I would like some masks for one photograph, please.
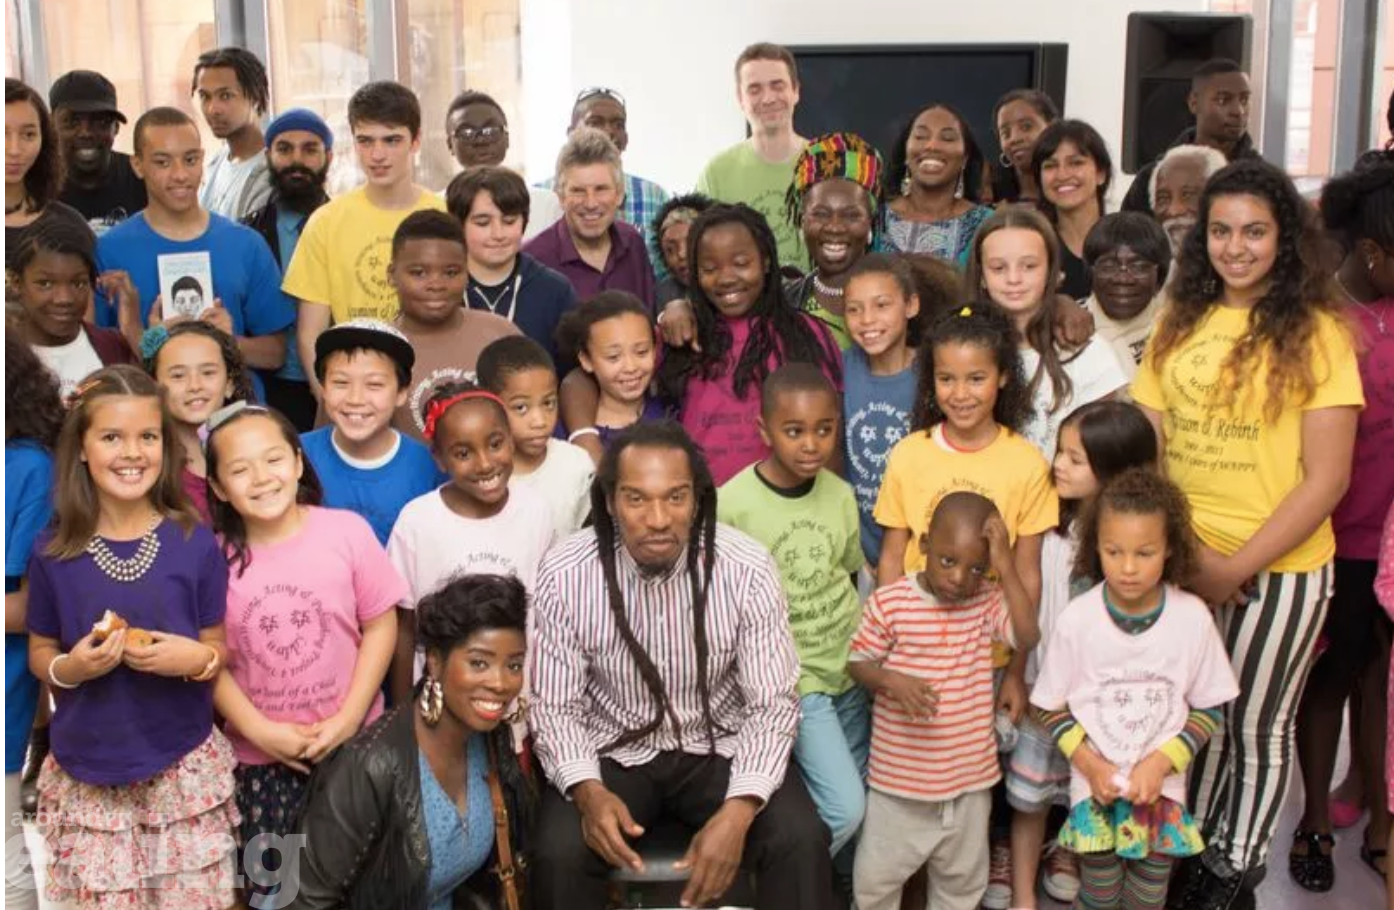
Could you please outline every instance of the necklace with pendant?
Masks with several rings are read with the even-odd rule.
[[[1350,302],[1360,308],[1374,318],[1378,334],[1382,337],[1386,335],[1386,328],[1385,317],[1383,313],[1356,298],[1345,285],[1340,276],[1336,274],[1335,279],[1337,285]]]

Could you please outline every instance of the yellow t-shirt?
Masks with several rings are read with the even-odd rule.
[[[943,439],[941,428],[935,427],[932,437],[921,431],[906,436],[892,448],[873,515],[878,523],[887,528],[911,530],[911,540],[905,554],[905,572],[910,575],[924,569],[925,560],[917,541],[926,532],[933,510],[946,494],[961,490],[977,492],[991,500],[1002,514],[1013,543],[1018,536],[1044,533],[1058,524],[1058,502],[1045,459],[1031,443],[1004,427],[991,445],[973,452],[954,451]]]
[[[1218,384],[1220,367],[1239,338],[1248,331],[1249,312],[1216,305],[1198,324],[1190,338],[1172,351],[1158,370],[1153,361],[1150,342],[1130,391],[1136,403],[1164,414],[1168,474],[1189,497],[1195,530],[1205,544],[1228,556],[1247,542],[1302,479],[1301,412],[1341,406],[1363,407],[1364,400],[1356,356],[1349,335],[1328,314],[1318,314],[1311,359],[1316,384],[1312,398],[1302,405],[1286,407],[1274,424],[1263,417],[1268,371],[1266,354],[1257,363],[1245,367],[1237,401],[1229,406],[1213,404],[1210,392]],[[1330,562],[1335,553],[1334,535],[1328,518],[1311,537],[1270,566],[1274,572],[1311,572]]]
[[[282,291],[303,301],[330,306],[334,324],[365,317],[390,322],[398,313],[397,297],[388,280],[387,270],[391,257],[391,240],[398,227],[412,211],[430,209],[445,210],[444,201],[423,189],[413,210],[385,210],[369,202],[363,187],[336,198],[315,211],[307,221],[283,280]]]

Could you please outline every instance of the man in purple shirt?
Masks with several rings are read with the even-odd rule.
[[[653,308],[655,279],[641,232],[617,219],[617,212],[622,201],[624,181],[619,150],[603,132],[583,126],[573,131],[558,156],[555,184],[564,214],[561,220],[529,241],[522,250],[569,279],[582,303],[604,290],[626,290]]]

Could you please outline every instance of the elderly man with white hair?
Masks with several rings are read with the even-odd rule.
[[[1224,167],[1227,161],[1223,153],[1213,147],[1194,144],[1184,144],[1169,149],[1151,173],[1148,188],[1148,197],[1151,201],[1152,213],[1166,231],[1174,256],[1179,256],[1184,238],[1198,220],[1200,201],[1206,183],[1209,177]]]

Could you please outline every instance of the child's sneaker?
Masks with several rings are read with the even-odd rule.
[[[1010,849],[1007,843],[993,843],[990,847],[989,881],[981,902],[982,910],[1008,910],[1011,906],[1012,890]]]
[[[1080,888],[1080,883],[1077,858],[1073,853],[1055,844],[1049,844],[1045,850],[1042,880],[1044,889],[1053,900],[1066,904],[1073,904]]]

